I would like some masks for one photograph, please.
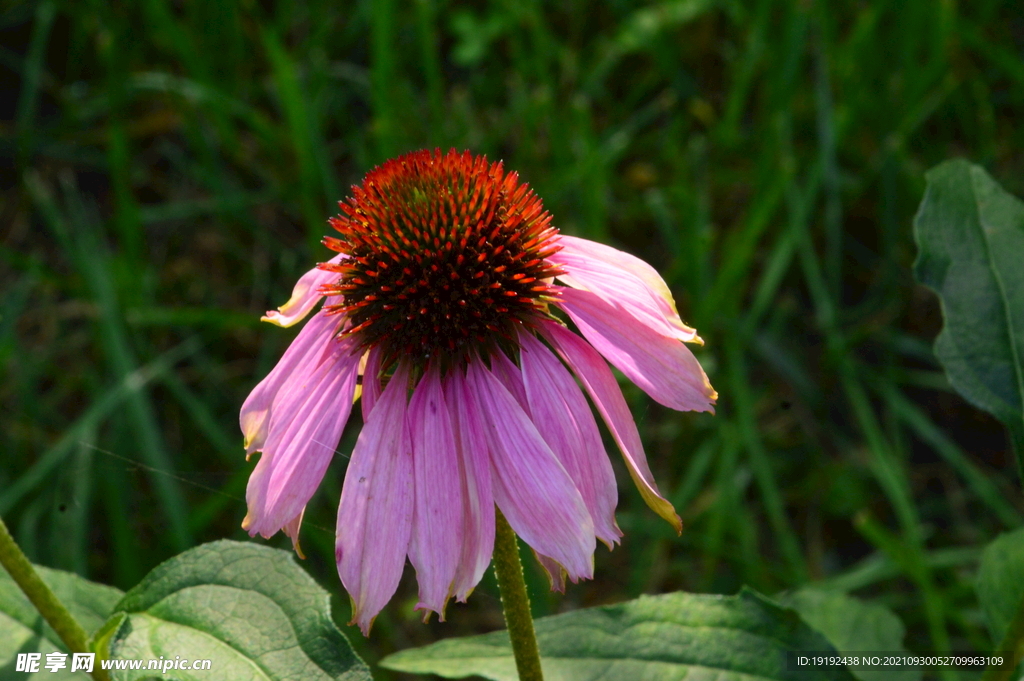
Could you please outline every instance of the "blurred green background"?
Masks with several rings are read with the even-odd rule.
[[[644,506],[619,461],[621,548],[597,550],[597,579],[552,596],[533,564],[528,569],[537,615],[672,590],[731,593],[744,583],[768,594],[814,582],[888,605],[903,619],[912,651],[992,651],[972,589],[980,545],[1022,521],[1021,492],[1003,428],[951,392],[929,349],[942,321],[936,297],[913,282],[911,224],[929,166],[956,155],[984,164],[1011,193],[1024,194],[1024,16],[1015,0],[692,0],[640,3],[622,0],[539,2],[161,0],[46,2],[4,3],[0,28],[0,513],[33,560],[127,588],[157,563],[195,543],[226,537],[240,538],[247,475],[236,414],[248,391],[267,373],[295,333],[257,322],[261,313],[285,301],[297,276],[330,255],[319,243],[338,201],[375,163],[413,148],[455,146],[503,160],[535,188],[563,231],[622,247],[654,264],[673,288],[682,314],[708,342],[699,355],[721,396],[716,417],[666,411],[623,382],[657,478],[687,523],[681,538]],[[420,625],[411,570],[369,640],[345,628],[370,663],[395,649],[502,626],[496,590],[489,576],[466,605],[452,605],[447,624]],[[345,622],[349,610],[333,565],[333,524],[346,458],[361,425],[356,414],[305,520],[305,567],[335,595],[336,616]]]

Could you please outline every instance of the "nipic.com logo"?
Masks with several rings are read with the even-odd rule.
[[[193,660],[177,656],[173,659],[164,658],[144,660],[130,659],[100,659],[100,667],[105,670],[141,670],[154,671],[165,674],[173,670],[211,670],[212,662],[206,658]],[[36,673],[43,669],[52,672],[68,669],[69,654],[55,652],[46,654],[44,663],[42,653],[18,653],[15,672]],[[72,653],[70,663],[70,671],[92,672],[95,664],[95,653]]]

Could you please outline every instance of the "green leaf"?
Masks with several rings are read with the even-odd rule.
[[[1024,203],[1003,190],[981,167],[960,160],[945,162],[927,173],[927,188],[915,221],[915,236],[920,250],[914,270],[919,281],[939,293],[946,325],[935,342],[935,353],[944,367],[953,387],[973,404],[993,414],[1009,428],[1020,457],[1024,457],[1024,266]]]
[[[91,678],[82,672],[70,673],[70,656],[65,670],[50,672],[41,665],[40,671],[30,675],[15,671],[17,653],[43,653],[41,662],[45,663],[47,653],[68,652],[59,637],[43,620],[41,616],[6,571],[0,568],[0,681],[36,679],[68,680],[72,679],[86,681]],[[89,635],[101,626],[123,594],[115,588],[91,582],[75,574],[38,566],[34,566],[40,576],[83,627]]]
[[[599,679],[642,679],[649,681],[724,679],[813,681],[819,679],[853,681],[846,668],[787,669],[786,651],[832,651],[826,639],[802,622],[795,612],[783,608],[753,591],[745,589],[733,597],[679,593],[643,597],[620,604],[580,610],[536,620],[535,625],[546,681],[595,681]],[[425,647],[402,651],[384,658],[380,666],[403,672],[432,673],[451,679],[477,675],[496,681],[517,681],[507,632],[501,631],[479,636],[449,639]]]
[[[1024,528],[1001,534],[983,550],[977,577],[976,589],[993,641],[997,644],[1003,640],[1017,610],[1024,601]]]
[[[905,651],[903,644],[905,629],[899,617],[886,607],[852,597],[840,592],[811,588],[805,588],[778,596],[779,603],[797,611],[803,620],[826,637],[836,650],[845,653],[876,651]],[[882,680],[901,681],[918,681],[922,675],[921,669],[905,669],[880,671],[864,670],[852,670],[853,675],[864,681]]]
[[[163,679],[236,681],[247,680],[370,680],[370,673],[330,618],[329,594],[295,563],[291,553],[251,543],[220,540],[191,549],[161,564],[125,595],[115,608],[128,614],[121,624],[112,623],[106,633],[108,656],[118,659],[211,659],[212,667],[206,671],[171,670],[158,676]],[[116,670],[111,672],[114,681],[131,681],[155,676],[151,670]]]

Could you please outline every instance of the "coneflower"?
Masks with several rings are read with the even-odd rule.
[[[558,233],[538,197],[500,164],[454,151],[415,151],[372,170],[330,223],[339,235],[323,240],[338,255],[300,278],[289,301],[263,319],[285,327],[299,322],[326,298],[267,377],[251,392],[239,416],[247,453],[263,452],[248,483],[246,531],[268,537],[283,529],[296,545],[304,509],[327,469],[356,399],[360,399],[364,423],[347,469],[338,512],[336,554],[339,575],[353,602],[353,619],[365,633],[397,588],[407,555],[417,573],[421,609],[443,615],[450,596],[464,602],[490,562],[495,533],[495,506],[535,552],[558,590],[566,579],[592,578],[596,538],[611,547],[622,535],[615,521],[616,485],[584,387],[621,451],[630,474],[648,505],[680,531],[680,520],[653,480],[636,427],[606,359],[659,403],[677,410],[711,411],[717,395],[685,342],[703,342],[679,317],[667,285],[649,264],[611,247]]]

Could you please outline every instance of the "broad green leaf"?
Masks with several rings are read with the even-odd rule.
[[[586,609],[539,619],[535,623],[546,681],[593,681],[609,679],[641,679],[645,681],[776,680],[811,681],[824,679],[851,681],[854,677],[844,668],[788,670],[786,651],[832,651],[832,646],[793,612],[746,588],[734,597],[680,593],[643,597],[620,604]],[[477,636],[445,640],[422,648],[407,650],[385,657],[380,666],[399,671],[459,678],[476,675],[497,681],[517,681],[507,631]]]
[[[329,597],[294,560],[291,553],[246,542],[218,541],[186,551],[158,566],[122,598],[114,610],[128,613],[120,624],[112,621],[101,656],[117,659],[209,659],[213,663],[209,671],[172,670],[156,675],[163,679],[237,681],[327,681],[331,680],[366,681],[371,675],[331,619]],[[154,676],[152,670],[112,670],[114,681],[132,681]]]
[[[6,572],[0,567],[0,681],[33,679],[72,680],[86,681],[91,677],[81,672],[70,673],[70,656],[65,669],[52,672],[40,666],[40,671],[33,674],[15,671],[17,653],[43,653],[41,661],[45,663],[47,653],[67,652],[65,646]],[[89,634],[101,626],[123,594],[118,589],[88,581],[72,573],[36,566],[37,572]]]
[[[959,159],[941,164],[927,173],[927,188],[915,220],[915,236],[920,250],[914,270],[919,281],[939,293],[946,325],[935,342],[935,352],[955,389],[973,404],[993,414],[1009,428],[1020,457],[1024,457],[1024,267],[1024,203],[1003,190],[982,168]]]
[[[836,650],[845,653],[876,651],[904,651],[903,643],[905,628],[899,617],[886,607],[852,597],[840,592],[809,588],[805,588],[777,597],[780,603],[797,611],[803,620],[826,637]],[[921,669],[886,670],[882,671],[855,669],[852,674],[863,681],[885,680],[898,681],[918,681],[922,675]]]
[[[977,577],[976,589],[993,641],[997,645],[1002,641],[1017,609],[1024,600],[1024,527],[1001,535],[986,547],[983,552]]]

